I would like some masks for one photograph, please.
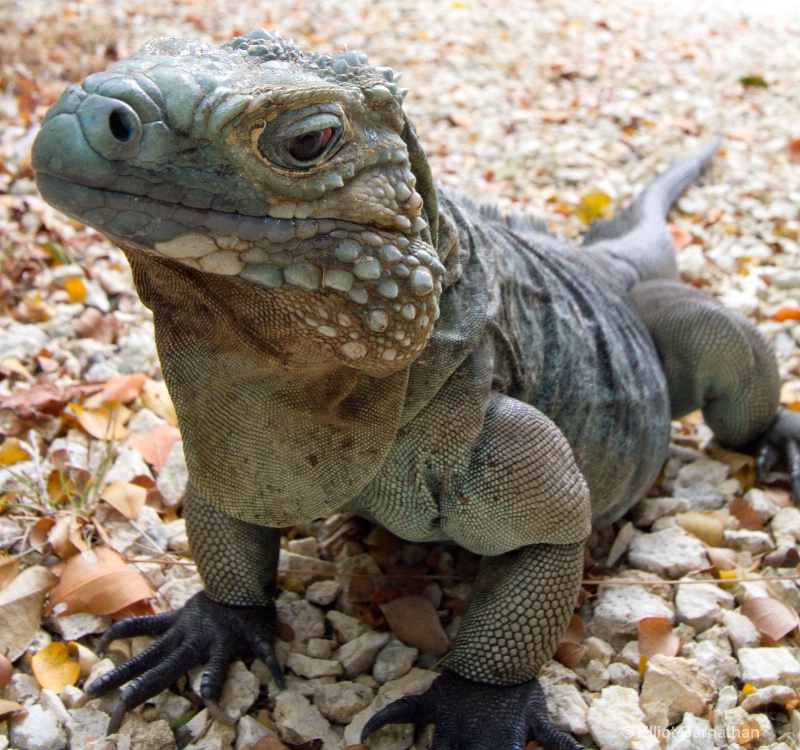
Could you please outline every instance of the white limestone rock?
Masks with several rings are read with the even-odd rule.
[[[767,492],[757,488],[751,488],[744,496],[744,500],[757,512],[762,523],[766,524],[779,512],[781,508],[772,498]]]
[[[589,730],[587,722],[588,707],[575,685],[562,683],[549,686],[544,690],[551,719],[560,730],[576,734],[586,734]]]
[[[178,441],[172,447],[156,481],[156,486],[168,507],[178,507],[183,500],[188,482],[188,471],[185,460],[182,441]]]
[[[247,713],[259,695],[260,687],[259,680],[244,664],[241,660],[236,660],[230,667],[220,700],[220,706],[224,712],[235,719]]]
[[[236,734],[234,746],[234,750],[253,750],[257,742],[265,736],[277,737],[277,735],[250,715],[241,717],[236,726]]]
[[[776,548],[772,538],[767,532],[744,529],[740,529],[736,530],[726,529],[723,534],[723,545],[741,552],[746,551],[753,555],[758,555],[770,552]]]
[[[299,676],[311,679],[320,677],[331,676],[337,677],[343,674],[343,668],[341,663],[335,660],[315,658],[298,653],[291,653],[286,660],[286,666]]]
[[[366,628],[356,618],[334,610],[327,612],[326,617],[330,622],[336,632],[339,642],[348,642],[356,638],[365,632]]]
[[[774,536],[777,547],[782,548],[786,546],[792,546],[800,541],[800,508],[794,507],[787,507],[779,510],[773,517],[770,524],[772,532]]]
[[[368,631],[341,646],[335,655],[336,659],[341,663],[346,677],[351,678],[370,670],[378,653],[388,642],[390,638],[389,633],[380,633]]]
[[[408,673],[412,667],[419,653],[417,649],[405,645],[395,638],[386,645],[377,656],[373,669],[372,674],[376,681],[381,684],[397,679]]]
[[[786,685],[800,689],[800,663],[788,647],[781,647],[771,648],[763,647],[761,648],[742,648],[737,652],[742,672],[742,679],[758,688],[774,685]]]
[[[284,592],[277,598],[276,605],[279,620],[290,625],[294,633],[294,641],[298,643],[305,643],[311,638],[320,638],[325,636],[325,627],[324,616],[321,610],[296,595],[289,595]]]
[[[44,705],[32,703],[26,706],[28,715],[9,723],[8,737],[10,745],[19,750],[63,750],[67,743],[67,736],[60,712]]]
[[[761,642],[761,637],[759,633],[751,619],[744,615],[738,610],[726,611],[722,613],[723,623],[728,632],[728,636],[733,647],[736,652],[741,648],[751,648],[760,646]]]
[[[628,552],[629,562],[635,567],[655,573],[660,576],[675,579],[687,574],[688,572],[708,566],[703,544],[698,538],[690,534],[677,525],[651,534],[640,534],[632,540]]]
[[[711,680],[715,688],[720,689],[731,683],[740,676],[740,671],[738,661],[730,655],[730,649],[723,648],[718,641],[710,640],[688,643],[683,650],[682,655],[695,660],[704,672]]]
[[[742,702],[742,708],[748,712],[753,712],[765,707],[772,705],[777,705],[784,706],[797,697],[797,691],[790,687],[781,685],[773,685],[756,690],[756,692],[746,696]]]
[[[621,586],[600,586],[592,620],[586,630],[587,634],[599,637],[614,646],[620,646],[626,643],[630,637],[635,637],[638,632],[637,624],[640,619],[648,617],[665,617],[672,621],[674,620],[674,611],[663,599],[647,590],[643,586],[631,585]]]
[[[735,598],[731,593],[712,583],[686,583],[678,586],[675,599],[676,608],[679,621],[684,622],[692,626],[696,631],[701,632],[705,630],[716,622],[720,609],[732,609],[735,605]]]
[[[685,713],[680,725],[673,727],[667,735],[666,740],[665,750],[717,750],[717,746],[714,741],[715,733],[710,722],[706,719],[697,716],[691,713]]]
[[[291,743],[299,744],[318,738],[323,741],[324,750],[338,750],[340,744],[338,738],[331,728],[327,720],[323,718],[318,708],[312,705],[305,697],[294,691],[284,690],[277,694],[275,701],[274,719],[283,739]]]
[[[341,588],[340,584],[332,580],[312,582],[307,588],[305,592],[305,597],[311,602],[320,606],[326,606],[335,601],[341,592]]]
[[[597,745],[605,750],[660,750],[660,744],[655,735],[650,732],[644,721],[644,714],[639,705],[639,697],[633,689],[617,686],[609,686],[602,690],[600,698],[594,700],[587,712],[587,724],[590,732]]]
[[[638,691],[640,686],[641,680],[640,674],[638,670],[620,662],[614,662],[608,666],[607,670],[609,682],[614,685],[630,688]]]
[[[314,695],[314,703],[325,718],[334,723],[341,724],[347,724],[355,714],[363,710],[369,706],[374,697],[373,691],[368,686],[349,681],[342,681],[328,685],[321,685],[316,688]]]
[[[648,660],[641,692],[641,704],[658,703],[667,707],[669,724],[676,723],[686,712],[700,715],[705,712],[709,704],[716,698],[717,692],[713,684],[697,662],[680,657],[670,657],[662,655],[655,655]]]

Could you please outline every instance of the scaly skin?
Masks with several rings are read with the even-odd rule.
[[[768,346],[751,324],[674,281],[676,267],[665,219],[670,205],[716,151],[717,142],[663,174],[614,220],[593,225],[584,248],[570,247],[523,219],[503,220],[435,187],[413,126],[404,114],[393,71],[372,67],[356,52],[309,56],[275,34],[256,32],[218,48],[185,40],[156,39],[135,56],[68,89],[48,114],[32,151],[40,192],[56,207],[103,232],[126,251],[142,301],[153,310],[160,361],[180,422],[191,483],[185,510],[190,541],[206,588],[179,613],[115,624],[106,637],[146,633],[164,636],[151,649],[86,688],[94,696],[130,680],[108,729],[115,730],[126,710],[167,687],[188,667],[207,660],[201,694],[215,710],[228,663],[239,654],[257,654],[273,665],[274,591],[280,528],[346,508],[374,518],[405,538],[419,541],[450,539],[486,557],[467,615],[440,677],[425,695],[388,706],[368,723],[364,735],[393,720],[435,723],[435,748],[520,748],[533,737],[552,750],[578,746],[549,722],[536,676],[556,646],[571,612],[582,572],[582,546],[590,530],[620,517],[651,485],[666,455],[670,416],[701,407],[724,444],[758,449],[762,471],[785,453],[800,488],[800,420],[778,411],[777,368]]]

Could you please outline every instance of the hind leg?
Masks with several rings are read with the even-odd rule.
[[[706,421],[721,444],[731,448],[758,451],[760,474],[765,473],[780,456],[785,456],[789,465],[795,497],[800,502],[800,414],[780,411],[779,400],[780,383],[777,365],[771,346],[753,324],[743,315],[728,310],[716,300],[692,287],[674,281],[654,280],[637,284],[630,289],[631,298],[654,339],[667,378],[673,419],[700,408]]]

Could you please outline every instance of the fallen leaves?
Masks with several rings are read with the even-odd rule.
[[[800,139],[796,139],[789,142],[788,148],[789,152],[789,160],[791,164],[800,164]]]
[[[0,721],[6,721],[7,719],[25,716],[27,714],[27,710],[20,704],[13,701],[2,699],[0,699]]]
[[[23,571],[5,588],[0,593],[0,652],[4,653],[12,662],[21,656],[32,642],[41,622],[42,608],[46,594],[58,581],[57,576],[43,566],[33,566]]]
[[[761,634],[776,642],[785,636],[800,625],[800,617],[792,608],[780,601],[767,597],[755,597],[743,602],[741,609],[742,613],[750,619]]]
[[[80,612],[111,616],[136,604],[152,598],[155,595],[145,577],[126,564],[119,554],[107,547],[99,547],[75,556],[66,562],[57,585],[51,591],[46,612],[64,616]]]
[[[790,307],[781,307],[772,314],[771,318],[778,322],[784,322],[790,320],[800,320],[800,308]],[[795,163],[800,163],[800,145],[798,148],[798,161]]]
[[[677,656],[681,647],[681,639],[673,631],[669,618],[663,617],[647,617],[638,621],[638,629],[639,651],[642,656],[649,658],[657,654],[668,656]]]
[[[439,655],[444,654],[450,647],[450,641],[443,629],[436,610],[430,600],[421,595],[412,594],[378,605],[392,631],[400,641],[421,651],[429,651]]]
[[[182,438],[178,428],[168,423],[162,423],[144,435],[129,442],[128,446],[135,450],[159,473],[162,469],[172,448]]]
[[[100,499],[109,504],[129,520],[135,519],[146,502],[148,491],[145,487],[121,480],[115,480],[106,486],[100,494]]]
[[[594,220],[604,216],[607,208],[611,202],[611,197],[604,193],[597,191],[582,196],[577,209],[577,214],[580,220],[588,225]]]
[[[62,692],[67,686],[76,684],[80,674],[80,666],[78,644],[72,641],[66,644],[55,642],[49,645],[31,657],[30,662],[33,673],[42,688],[58,693]]]
[[[0,445],[0,465],[9,466],[31,459],[31,453],[18,438],[10,437],[3,441],[2,445]]]
[[[554,655],[554,659],[570,669],[572,669],[579,665],[585,653],[585,649],[582,644],[583,636],[583,624],[581,618],[577,615],[573,614]]]
[[[685,530],[707,544],[712,547],[718,547],[722,539],[726,525],[724,521],[715,514],[693,511],[689,511],[682,513],[678,513],[675,517],[678,524]]]

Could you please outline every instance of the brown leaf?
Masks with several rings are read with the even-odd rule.
[[[779,641],[800,624],[800,617],[792,608],[780,601],[766,597],[750,598],[742,604],[741,610],[753,623],[759,632],[775,641]]]
[[[48,544],[48,534],[55,525],[55,518],[50,516],[40,518],[30,529],[28,538],[32,548],[41,554],[44,554]]]
[[[97,408],[115,403],[127,404],[139,397],[147,381],[145,373],[135,373],[127,375],[115,376],[105,382],[102,390],[83,401],[86,408]]]
[[[11,701],[3,699],[0,699],[0,721],[4,721],[10,718],[20,718],[27,715],[27,710],[21,704]]]
[[[638,620],[638,637],[640,654],[648,658],[658,654],[668,656],[675,656],[679,653],[681,645],[681,639],[673,633],[672,626],[669,619],[664,617],[649,617]]]
[[[54,612],[60,616],[79,612],[110,615],[137,602],[152,598],[154,594],[147,580],[139,573],[127,565],[119,554],[109,548],[99,547],[73,557],[66,562],[57,586],[51,591],[46,613]]]
[[[176,427],[178,426],[177,416],[165,383],[161,381],[148,380],[141,394],[141,401],[143,406],[151,410],[158,416],[164,419],[172,425]]]
[[[570,669],[574,669],[582,660],[586,649],[579,643],[575,643],[567,641],[562,641],[558,646],[554,654],[554,659]]]
[[[130,441],[128,445],[139,453],[147,463],[151,465],[157,472],[161,471],[174,444],[182,439],[178,428],[168,423],[164,423],[157,426],[149,432],[142,436]]]
[[[26,419],[35,418],[43,414],[54,415],[59,415],[68,401],[79,394],[90,394],[98,391],[102,388],[102,384],[94,383],[81,383],[59,386],[45,380],[39,382],[31,388],[23,391],[19,391],[9,396],[0,397],[0,409],[7,409],[15,412],[21,417]]]
[[[730,472],[730,477],[738,480],[744,491],[747,491],[755,486],[756,480],[756,475],[755,460],[753,456],[730,450],[723,448],[717,444],[712,442],[708,449],[711,457],[729,466]]]
[[[439,655],[443,654],[450,648],[450,642],[442,627],[441,622],[432,603],[425,596],[411,594],[380,605],[379,607],[393,633],[405,644],[416,648],[422,651],[430,651]]]
[[[707,547],[705,551],[708,558],[712,565],[719,571],[725,571],[734,570],[737,566],[738,556],[736,551],[729,548]]]
[[[13,662],[22,655],[33,640],[41,622],[42,608],[46,593],[55,585],[58,578],[44,566],[35,566],[25,570],[0,592],[0,650]]]
[[[147,489],[123,480],[115,480],[104,488],[99,498],[109,504],[129,520],[135,519],[145,504],[147,497]]]
[[[766,555],[763,559],[763,564],[777,568],[786,567],[796,567],[800,562],[800,554],[797,549],[796,545],[782,547]]]
[[[800,164],[800,139],[795,139],[790,142],[788,146],[789,152],[789,159],[790,163],[795,164]]]
[[[725,527],[725,523],[715,515],[711,514],[694,511],[689,511],[682,513],[678,513],[675,517],[678,524],[686,531],[712,547],[716,547],[722,540]]]
[[[688,246],[692,241],[692,236],[690,232],[684,228],[679,226],[670,224],[668,225],[668,229],[672,237],[674,245],[676,250],[680,250]]]
[[[265,736],[258,740],[253,747],[253,750],[289,750],[287,746],[283,744],[280,740],[275,737],[269,736]],[[352,746],[355,747],[366,747],[364,746]]]
[[[55,553],[64,560],[68,559],[79,553],[89,549],[82,535],[82,526],[74,512],[58,514],[54,527],[48,533],[47,540],[52,546]]]
[[[21,566],[19,557],[12,557],[10,558],[0,560],[0,592],[4,589],[19,575]]]
[[[634,535],[634,525],[630,522],[626,522],[620,529],[616,536],[609,552],[607,564],[608,568],[613,568],[622,556],[627,550]]]
[[[749,506],[743,498],[738,497],[731,500],[729,507],[730,512],[738,521],[740,529],[744,529],[758,531],[763,529],[763,523],[756,510]]]

